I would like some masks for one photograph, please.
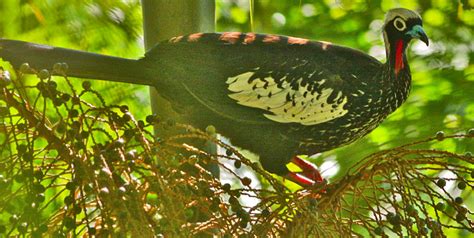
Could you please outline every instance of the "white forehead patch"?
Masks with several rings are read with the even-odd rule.
[[[319,93],[314,90],[309,90],[309,84],[302,84],[303,78],[296,79],[292,82],[288,82],[285,77],[281,79],[278,84],[272,77],[249,79],[253,76],[254,72],[247,72],[227,79],[226,83],[230,92],[229,97],[237,101],[238,104],[245,106],[262,109],[269,112],[263,115],[270,120],[282,123],[299,123],[303,125],[314,125],[326,122],[340,117],[344,115],[348,112],[344,107],[348,100],[340,91],[334,93],[334,89],[328,88],[322,89]],[[323,84],[325,80],[320,80],[319,85]],[[332,95],[331,101],[327,100]],[[295,83],[299,86],[295,88]]]
[[[385,23],[389,22],[397,17],[401,17],[402,19],[407,20],[411,18],[417,19],[421,19],[421,17],[417,12],[402,8],[396,8],[388,11],[385,18]]]

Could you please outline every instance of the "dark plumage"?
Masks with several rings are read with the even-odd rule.
[[[68,76],[72,76],[150,85],[154,86],[168,100],[185,121],[199,128],[213,125],[234,144],[257,153],[264,168],[279,175],[289,175],[290,179],[307,185],[321,179],[312,166],[297,158],[292,160],[304,170],[301,174],[290,173],[285,165],[297,154],[312,154],[333,149],[352,142],[372,131],[391,113],[405,101],[410,89],[411,77],[405,53],[405,49],[412,38],[418,38],[428,44],[428,40],[423,30],[420,16],[412,11],[404,9],[393,9],[387,13],[384,28],[384,36],[388,61],[384,64],[363,52],[329,43],[282,36],[247,33],[200,33],[172,38],[157,45],[140,60],[125,59],[7,40],[0,40],[0,56],[17,67],[27,61],[33,68],[49,68],[54,62],[65,62],[69,64]]]

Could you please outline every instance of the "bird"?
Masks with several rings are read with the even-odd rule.
[[[211,33],[196,33],[175,37],[157,44],[140,59],[129,59],[6,39],[0,39],[0,57],[9,62],[18,69],[24,62],[37,69],[47,68],[58,62],[66,62],[69,67],[67,75],[73,77],[113,81],[154,86],[188,124],[202,129],[212,125],[234,145],[256,153],[263,168],[269,172],[281,176],[304,186],[313,186],[324,181],[315,165],[304,159],[300,155],[310,155],[331,150],[351,143],[371,132],[389,115],[406,101],[411,87],[411,75],[407,57],[407,47],[412,39],[419,39],[428,46],[429,40],[423,28],[422,17],[416,12],[402,7],[387,11],[382,29],[386,53],[386,62],[382,62],[361,51],[332,43],[279,35],[235,32]],[[290,171],[287,166],[290,162],[300,167],[300,172]]]

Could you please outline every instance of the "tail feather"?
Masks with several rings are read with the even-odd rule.
[[[75,77],[138,84],[147,85],[153,85],[151,78],[147,76],[148,70],[143,63],[138,60],[121,58],[62,48],[36,44],[25,42],[12,40],[0,39],[0,58],[9,62],[17,69],[24,63],[28,63],[33,69],[51,69],[55,63],[60,63],[64,62],[68,64],[69,68],[67,72],[67,76]]]

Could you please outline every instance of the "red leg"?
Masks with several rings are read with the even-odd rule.
[[[290,161],[304,171],[300,172],[304,175],[304,177],[308,178],[314,182],[315,183],[322,183],[323,179],[316,166],[313,164],[305,160],[300,158],[296,156]]]
[[[296,183],[304,187],[312,186],[316,183],[314,181],[304,176],[293,172],[289,172],[285,177],[291,181]]]

